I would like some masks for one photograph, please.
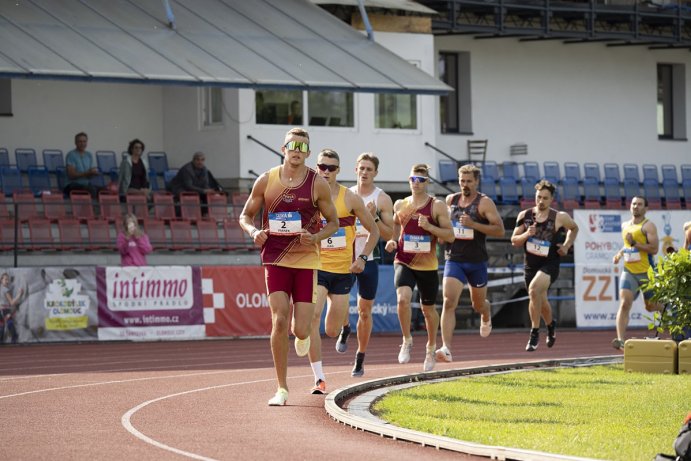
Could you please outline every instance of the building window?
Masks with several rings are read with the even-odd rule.
[[[255,91],[255,119],[257,124],[303,125],[302,91],[298,90],[288,91],[262,90]]]
[[[354,120],[353,93],[349,92],[330,91],[332,92],[312,91],[308,93],[308,104],[307,111],[309,115],[309,126],[316,126],[350,127],[354,127]]]
[[[657,132],[659,139],[686,139],[685,92],[685,68],[683,64],[658,64],[657,69]]]
[[[11,86],[11,79],[0,79],[0,116],[12,116],[12,109]]]
[[[354,118],[353,99],[353,94],[344,92],[325,92],[317,91],[307,92],[307,105],[303,109],[303,92],[298,90],[292,91],[277,91],[269,90],[263,91],[257,90],[255,94],[255,111],[257,124],[278,124],[294,126],[298,125],[348,127],[352,127]]]
[[[202,127],[219,126],[223,124],[223,97],[222,88],[216,87],[211,87],[207,88],[202,88],[200,97],[201,103],[201,111]]]
[[[472,133],[470,75],[470,54],[466,52],[440,52],[438,64],[439,79],[455,89],[447,95],[440,97],[440,116],[442,133],[462,133],[467,134]]]
[[[375,94],[375,128],[417,129],[417,97],[413,95],[379,94]]]

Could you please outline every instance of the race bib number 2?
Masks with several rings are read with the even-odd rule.
[[[299,212],[279,212],[275,213],[269,213],[269,231],[271,234],[284,235],[295,235],[300,233],[302,228],[301,216]]]

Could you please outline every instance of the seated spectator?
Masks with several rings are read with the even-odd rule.
[[[72,190],[85,190],[89,192],[93,198],[96,198],[100,188],[91,184],[91,178],[100,174],[99,170],[94,164],[92,153],[86,150],[88,139],[87,133],[81,132],[75,135],[75,141],[76,149],[69,151],[66,157],[66,167],[67,183],[64,189],[64,193],[68,196]]]
[[[149,169],[148,164],[143,155],[145,147],[142,141],[138,139],[133,139],[129,144],[127,152],[123,157],[119,170],[118,190],[121,197],[129,193],[134,193],[148,196],[150,192],[150,184],[148,178]]]
[[[205,154],[201,152],[196,152],[193,157],[192,161],[181,167],[176,175],[168,185],[168,190],[174,194],[177,200],[181,192],[195,192],[199,194],[201,203],[207,204],[206,195],[210,193],[224,192],[222,188],[213,175],[205,166]]]
[[[123,230],[117,234],[117,248],[121,255],[121,266],[146,266],[147,262],[146,255],[152,252],[152,246],[147,235],[143,232],[139,226],[137,217],[133,214],[126,214],[123,220]]]

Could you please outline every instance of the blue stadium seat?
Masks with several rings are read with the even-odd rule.
[[[634,178],[630,177],[623,180],[624,192],[624,201],[627,206],[627,208],[630,203],[631,199],[635,196],[640,196],[640,186],[639,181]]]
[[[686,180],[691,180],[691,164],[684,164],[682,165],[681,166],[681,178],[682,182]]]
[[[661,166],[662,177],[663,181],[666,179],[670,179],[675,181],[675,182],[679,183],[679,180],[676,167],[675,165],[667,164]]]
[[[594,178],[598,183],[602,180],[601,178],[599,164],[590,162],[588,163],[584,163],[583,168],[584,166],[584,180],[587,178]]]
[[[605,179],[609,178],[616,179],[617,182],[621,182],[621,178],[619,165],[615,163],[604,163],[604,177]]]
[[[505,161],[502,165],[502,171],[504,177],[510,177],[514,179],[514,181],[518,181],[520,175],[518,169],[518,163],[510,161]]]
[[[564,162],[564,178],[568,177],[575,178],[579,183],[581,180],[580,165],[576,162]]]
[[[178,173],[178,169],[170,169],[165,171],[163,176],[164,180],[164,186],[167,190],[167,187],[172,180],[177,174]]]
[[[64,167],[65,165],[64,156],[62,150],[54,149],[44,149],[42,152],[44,166],[47,171],[52,174],[55,174],[58,167]]]
[[[597,179],[593,177],[585,177],[583,180],[584,206],[586,208],[600,208],[601,200],[600,191],[600,187],[599,183]]]
[[[528,178],[534,178],[536,183],[541,176],[538,163],[533,161],[527,161],[523,163],[523,169],[524,173],[523,177]]]
[[[669,178],[665,178],[662,182],[665,200],[665,208],[670,209],[682,209],[681,197],[679,191],[679,184],[677,180]]]
[[[620,182],[618,179],[611,177],[605,177],[603,181],[604,186],[605,198],[605,208],[610,209],[623,209],[622,197],[621,193]]]
[[[483,175],[481,178],[480,186],[479,190],[493,200],[493,201],[497,202],[496,182],[495,178],[491,176],[487,176]]]
[[[635,164],[628,163],[623,165],[624,180],[629,179],[635,179],[640,185],[641,179],[638,166],[639,165]]]
[[[97,151],[95,155],[96,155],[97,166],[101,173],[105,175],[109,175],[112,180],[117,180],[119,167],[117,160],[116,153],[113,151]]]
[[[495,161],[485,161],[482,165],[482,177],[490,177],[495,180],[500,177],[498,167]]]
[[[6,197],[12,196],[14,192],[23,189],[22,179],[21,172],[18,168],[10,166],[4,166],[0,168],[0,182],[2,185],[2,190]]]
[[[564,209],[568,211],[572,210],[576,208],[580,205],[580,193],[577,179],[573,177],[564,177],[562,181],[562,187],[561,202]]]
[[[10,166],[9,151],[5,148],[0,148],[0,167],[3,166]]]
[[[30,148],[16,148],[15,151],[16,165],[20,172],[24,173],[28,173],[28,167],[33,166],[38,166],[38,164],[35,150]]]
[[[36,197],[40,197],[44,191],[49,191],[53,190],[48,170],[44,167],[34,166],[30,166],[27,173],[29,185],[29,187]]]
[[[551,182],[556,186],[558,183],[561,177],[559,163],[552,161],[544,161],[543,164],[544,178]]]
[[[687,209],[691,209],[691,178],[687,179],[682,180],[682,189],[684,194],[684,198],[685,208]]]
[[[162,176],[169,168],[168,164],[167,155],[165,152],[161,152],[151,151],[147,155],[149,166],[150,169],[156,172],[157,175]]]
[[[503,177],[499,179],[499,192],[501,196],[501,200],[503,204],[508,205],[506,204],[519,205],[519,198],[517,184],[515,178],[507,177]]]
[[[452,182],[457,182],[458,178],[458,165],[456,161],[448,159],[442,159],[438,161],[439,173],[439,180],[441,183]],[[165,177],[165,172],[163,174]]]
[[[659,178],[657,165],[651,164],[644,164],[643,166],[642,164],[643,176],[643,182],[647,179],[651,179],[655,180],[658,184],[659,186]]]
[[[652,210],[658,210],[662,208],[662,202],[660,192],[660,184],[658,180],[651,178],[644,178],[643,183],[643,193],[644,197],[648,200],[648,208]]]

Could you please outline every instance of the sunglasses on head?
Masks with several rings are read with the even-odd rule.
[[[339,165],[333,165],[321,164],[317,164],[318,168],[322,171],[324,171],[335,172],[339,167]]]
[[[291,142],[286,143],[284,147],[288,150],[291,151],[299,151],[305,153],[309,152],[309,144],[305,142],[295,141],[289,141]]]
[[[428,181],[428,178],[423,176],[410,176],[409,179],[411,182],[416,183],[424,183]]]

